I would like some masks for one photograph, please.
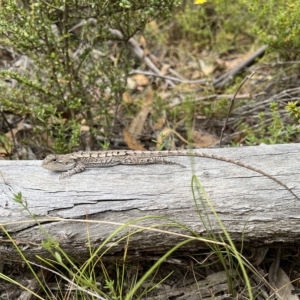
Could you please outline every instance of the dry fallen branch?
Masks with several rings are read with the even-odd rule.
[[[171,219],[183,224],[204,238],[209,233],[201,222],[192,195],[191,178],[194,173],[201,182],[212,204],[235,243],[239,244],[243,240],[245,246],[294,246],[300,244],[300,229],[297,225],[300,211],[300,202],[286,190],[268,178],[238,166],[205,158],[173,157],[172,160],[185,165],[186,169],[175,165],[122,166],[91,169],[64,180],[59,180],[57,173],[48,172],[40,167],[41,161],[0,161],[1,180],[0,185],[1,194],[0,209],[1,222],[6,228],[11,236],[22,245],[25,254],[33,260],[36,254],[46,255],[46,251],[40,245],[45,236],[21,207],[13,201],[13,195],[21,192],[31,212],[35,214],[49,234],[60,242],[61,246],[70,254],[82,258],[88,254],[87,243],[88,229],[92,247],[96,247],[119,226],[109,222],[124,223],[147,216],[153,217],[133,224],[145,227],[150,226],[186,235],[191,233],[172,225]],[[236,148],[208,149],[204,151],[235,159],[259,168],[276,177],[289,186],[296,194],[300,196],[300,163],[298,158],[300,149],[299,144]],[[150,255],[162,253],[182,240],[180,236],[145,230],[130,237],[129,256]],[[210,230],[217,236],[223,232],[206,202],[196,199],[205,220],[210,219]],[[16,252],[2,231],[0,242],[0,259],[16,259]],[[108,256],[117,256],[123,253],[124,242],[112,244]],[[205,248],[204,244],[195,241],[179,251],[195,251],[200,248]],[[116,238],[125,237],[131,229],[127,228],[119,233]],[[86,227],[86,219],[94,221]],[[59,221],[50,218],[64,218]]]

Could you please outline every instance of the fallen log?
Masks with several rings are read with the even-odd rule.
[[[0,226],[0,259],[16,260],[16,251],[3,230],[3,227],[23,250],[29,259],[34,259],[35,255],[47,256],[47,252],[40,244],[48,237],[24,208],[14,200],[17,194],[50,236],[57,240],[64,250],[77,258],[84,258],[89,254],[88,246],[97,247],[115,230],[122,224],[140,219],[119,231],[102,249],[109,249],[107,256],[115,257],[122,254],[125,246],[128,248],[128,255],[135,257],[164,253],[173,246],[184,240],[184,236],[163,233],[160,229],[191,236],[196,235],[207,237],[212,233],[217,236],[223,233],[207,202],[192,180],[195,175],[201,183],[220,219],[236,244],[243,242],[246,246],[257,247],[300,246],[300,201],[286,189],[266,176],[230,163],[206,158],[192,157],[171,157],[170,159],[186,166],[185,169],[177,165],[153,165],[119,166],[108,168],[94,168],[59,181],[59,173],[51,172],[41,168],[41,161],[0,161]],[[300,144],[295,144],[237,148],[201,149],[202,152],[223,156],[249,164],[275,177],[284,183],[300,198]],[[193,251],[207,247],[204,243],[194,241],[181,247],[180,251]],[[190,231],[180,227],[172,220],[185,225]],[[128,234],[140,229],[139,233],[133,234],[126,240]],[[151,230],[141,229],[148,226],[155,228]],[[201,223],[200,214],[206,224]],[[193,199],[193,189],[196,197]]]

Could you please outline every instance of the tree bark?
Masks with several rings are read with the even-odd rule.
[[[188,166],[184,168],[177,165],[152,165],[122,166],[88,169],[84,172],[62,180],[58,179],[59,173],[51,172],[40,167],[41,161],[0,161],[0,225],[0,259],[18,260],[17,252],[3,230],[4,227],[29,259],[34,259],[36,255],[47,256],[47,252],[40,244],[48,238],[47,234],[54,238],[67,253],[79,259],[83,259],[89,255],[88,245],[97,247],[124,223],[131,222],[131,227],[125,227],[117,233],[103,246],[102,250],[109,250],[105,257],[114,257],[123,255],[124,247],[127,247],[128,255],[134,257],[164,253],[186,238],[183,236],[165,233],[158,230],[164,230],[191,236],[197,235],[205,237],[213,234],[218,237],[222,230],[208,203],[192,181],[193,174],[199,179],[215,211],[236,244],[243,242],[246,246],[261,247],[295,246],[300,245],[300,201],[280,185],[265,176],[231,163],[211,159],[195,157],[170,157],[170,159]],[[260,169],[282,181],[300,197],[300,144],[295,144],[237,148],[203,149],[200,151],[238,160]],[[181,247],[179,251],[193,251],[207,247],[204,243],[195,240]],[[44,230],[43,231],[25,209],[12,198],[20,192],[31,214],[36,216]],[[142,230],[133,226],[153,227]],[[186,228],[179,227],[178,223],[183,224]],[[141,231],[133,234],[137,230]]]

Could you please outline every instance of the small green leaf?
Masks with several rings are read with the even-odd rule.
[[[57,252],[55,252],[55,256],[56,260],[60,263],[62,263],[62,259],[59,253]]]

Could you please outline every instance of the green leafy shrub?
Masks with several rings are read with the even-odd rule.
[[[184,10],[177,13],[176,19],[178,23],[179,30],[189,42],[191,42],[200,49],[207,48],[211,48],[216,51],[227,51],[231,46],[239,47],[243,47],[245,36],[252,41],[253,40],[248,29],[248,23],[250,24],[252,20],[249,14],[245,11],[245,7],[238,1],[214,0],[209,1],[200,5],[196,5],[191,0],[186,2]]]
[[[271,51],[278,53],[283,59],[297,59],[299,56],[299,50],[300,42],[299,38],[300,32],[300,2],[292,0],[261,1],[257,0],[240,0],[249,10],[249,12],[255,20],[253,28],[255,33],[257,34],[262,42],[270,46]]]
[[[130,58],[130,50],[127,42],[135,33],[142,30],[148,22],[157,17],[168,17],[172,9],[178,4],[178,0],[153,0],[145,2],[138,0],[100,1],[71,0],[62,2],[33,0],[29,2],[13,0],[2,1],[0,3],[0,43],[19,55],[18,62],[18,67],[0,71],[0,79],[10,80],[12,87],[1,83],[0,99],[3,110],[24,116],[34,126],[39,145],[47,146],[47,136],[53,135],[56,139],[55,145],[50,145],[59,153],[68,152],[81,143],[80,126],[85,125],[89,136],[89,145],[91,149],[95,148],[96,135],[100,135],[109,140],[113,133],[113,127],[115,123],[116,110],[122,99],[122,95],[126,84],[126,77],[132,66],[133,62]]]
[[[258,116],[258,126],[257,130],[252,130],[247,124],[240,127],[246,134],[246,141],[247,145],[258,145],[262,143],[269,144],[278,144],[287,143],[291,141],[293,135],[299,133],[299,131],[295,125],[285,125],[279,113],[278,108],[278,104],[275,102],[270,103],[270,107],[272,114],[270,119],[270,123],[266,123],[266,117],[264,112],[260,112]]]

